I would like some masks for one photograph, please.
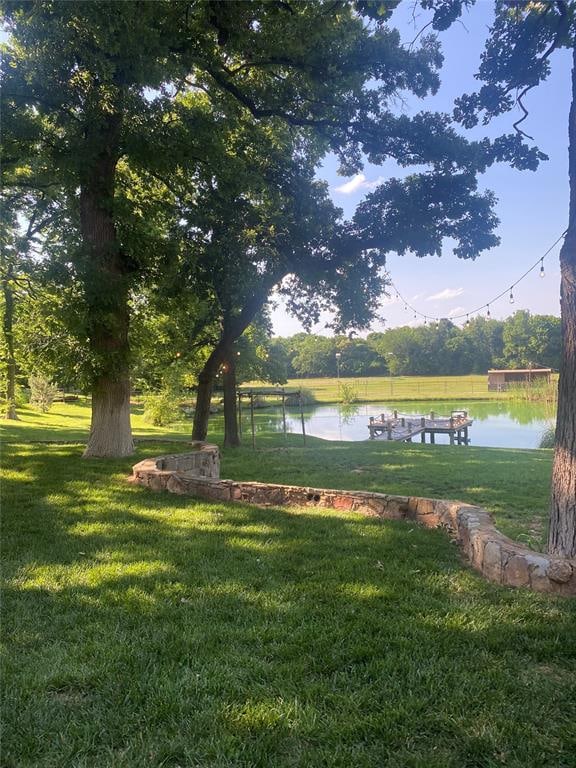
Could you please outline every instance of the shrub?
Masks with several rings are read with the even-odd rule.
[[[58,391],[56,386],[46,378],[40,374],[34,374],[29,377],[30,397],[30,404],[39,410],[44,413],[49,411],[53,403]]]
[[[352,404],[358,402],[358,393],[352,384],[345,382],[340,382],[340,393],[339,402],[346,404]]]
[[[177,420],[180,414],[177,394],[171,390],[165,389],[158,393],[145,395],[143,399],[144,401],[144,408],[143,417],[146,422],[155,426],[165,426]]]
[[[300,396],[296,394],[286,396],[285,401],[286,406],[300,406],[300,398],[301,396],[303,406],[314,405],[317,401],[315,396],[312,390],[305,388],[300,388]]]
[[[545,428],[540,438],[539,443],[539,448],[554,448],[555,444],[555,423],[549,423]]]

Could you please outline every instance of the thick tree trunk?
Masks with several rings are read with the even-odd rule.
[[[94,360],[94,375],[92,389],[92,418],[89,440],[84,457],[120,457],[132,454],[134,450],[130,421],[129,345],[128,341],[129,319],[128,301],[129,287],[128,268],[118,240],[113,214],[115,180],[120,124],[120,117],[114,113],[96,126],[90,139],[101,147],[82,184],[80,195],[80,214],[83,243],[83,257],[82,268],[88,313],[90,347]]]
[[[134,449],[130,423],[130,383],[128,377],[120,378],[116,375],[110,379],[101,374],[94,383],[92,393],[92,421],[89,442],[84,453],[84,457],[119,457],[131,455]]]
[[[570,195],[568,230],[560,254],[561,276],[561,306],[562,352],[558,397],[558,407],[553,471],[548,548],[551,554],[567,557],[576,557],[576,52],[575,48],[572,75],[572,101],[569,118],[569,173]]]
[[[241,443],[238,428],[237,414],[236,379],[236,360],[234,351],[232,348],[224,364],[223,375],[224,397],[224,446],[229,447],[238,447]]]
[[[3,329],[7,355],[6,388],[6,398],[7,404],[5,418],[11,420],[17,420],[15,396],[16,390],[16,363],[14,351],[14,336],[13,332],[14,318],[14,297],[12,287],[10,283],[12,275],[10,267],[8,273],[2,281],[2,287],[4,299],[4,306]]]

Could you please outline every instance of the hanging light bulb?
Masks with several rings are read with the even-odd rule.
[[[541,265],[539,274],[540,278],[544,278],[545,276],[544,266],[543,261],[543,257],[541,260]]]
[[[491,318],[490,305],[487,305],[487,309],[486,318],[489,319]]]
[[[468,326],[470,322],[468,313],[466,316],[466,318],[465,325]]]
[[[510,304],[514,304],[515,299],[514,301],[513,290],[511,286],[510,291],[509,300]]]

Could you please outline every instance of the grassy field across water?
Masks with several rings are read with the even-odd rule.
[[[339,402],[342,398],[342,389],[345,384],[353,393],[359,402],[426,400],[435,401],[460,399],[473,400],[502,400],[516,398],[522,395],[517,389],[503,392],[488,391],[487,374],[479,375],[434,377],[430,376],[369,377],[347,378],[330,378],[290,379],[284,387],[288,391],[303,388],[310,391],[319,403]],[[261,382],[251,382],[242,386],[243,389],[265,389],[271,387]]]

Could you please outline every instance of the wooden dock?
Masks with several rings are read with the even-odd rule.
[[[413,438],[419,435],[422,443],[426,443],[426,435],[430,435],[430,443],[435,444],[435,434],[449,434],[450,444],[469,445],[468,429],[474,423],[468,416],[467,411],[452,411],[450,416],[439,416],[432,412],[427,416],[423,415],[406,415],[395,411],[391,414],[382,414],[378,417],[370,417],[368,428],[370,432],[370,439],[383,439],[393,441],[400,441],[411,442]]]

